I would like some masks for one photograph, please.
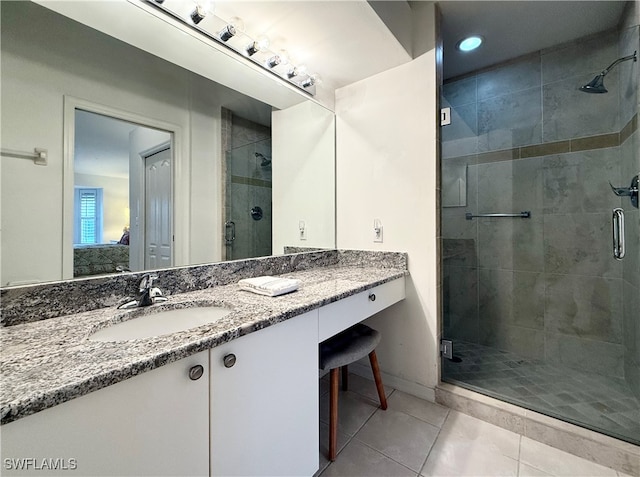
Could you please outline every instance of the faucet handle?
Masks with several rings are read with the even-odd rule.
[[[158,276],[147,273],[142,276],[142,277],[139,282],[139,292],[142,293],[149,291],[153,286],[153,282],[157,279],[158,279]]]

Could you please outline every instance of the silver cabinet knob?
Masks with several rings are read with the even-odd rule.
[[[376,300],[376,295],[374,293],[370,293],[369,296],[369,300],[373,302],[374,301]]]
[[[189,378],[194,381],[200,379],[204,373],[204,369],[202,365],[198,365],[191,367],[189,370]]]
[[[229,354],[223,357],[223,363],[226,368],[230,368],[234,366],[236,362],[236,358],[235,354]]]

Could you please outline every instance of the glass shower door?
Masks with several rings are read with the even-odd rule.
[[[232,260],[272,255],[272,176],[271,153],[271,132],[270,128],[246,119],[235,116],[228,110],[223,110],[223,137],[225,161],[224,186],[225,192],[223,259]]]
[[[608,73],[605,83],[609,93],[587,94],[579,89],[615,59],[629,56],[638,45],[639,25],[631,26],[562,45],[444,83],[441,107],[451,107],[451,124],[442,128],[442,168],[443,338],[453,341],[453,359],[443,359],[442,379],[509,402],[631,442],[640,444],[640,216],[630,199],[632,178],[640,172],[640,134],[638,130],[638,62],[624,61]],[[624,257],[614,258],[614,245],[620,251],[622,236],[620,214],[624,214]]]

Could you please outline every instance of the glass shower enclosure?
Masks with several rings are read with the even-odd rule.
[[[453,342],[453,358],[443,358],[442,380],[636,444],[640,444],[640,218],[637,200],[637,178],[640,171],[640,133],[638,129],[638,97],[640,64],[631,57],[618,63],[597,81],[600,72],[616,60],[632,56],[640,44],[639,25],[626,23],[620,28],[545,50],[444,82],[440,107],[451,107],[451,124],[442,127],[441,212],[443,263],[443,338]],[[609,91],[589,94],[580,88],[589,84]]]
[[[224,260],[233,260],[272,255],[272,164],[271,131],[270,127],[236,115],[227,109],[222,109],[222,124],[223,152],[225,159],[223,178],[225,195],[224,218],[224,231],[222,255]]]

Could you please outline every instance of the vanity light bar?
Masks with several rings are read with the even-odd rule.
[[[212,33],[204,29],[200,24],[206,18],[214,18],[220,21],[225,22],[220,18],[215,16],[209,11],[205,11],[200,5],[196,5],[192,11],[186,16],[169,8],[172,0],[141,0],[144,2],[178,20],[185,25],[239,55],[284,81],[312,96],[316,94],[316,85],[320,83],[318,75],[307,74],[305,66],[300,65],[296,66],[290,65],[284,51],[278,54],[268,49],[269,41],[264,35],[253,40],[244,33],[244,26],[241,20],[234,16],[219,32]],[[236,36],[240,38],[241,34],[245,36],[246,40],[243,48],[235,47],[230,40]],[[287,69],[282,69],[284,65],[288,65]]]

